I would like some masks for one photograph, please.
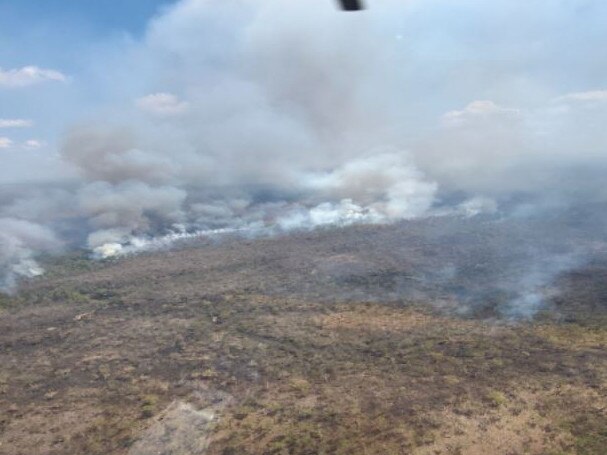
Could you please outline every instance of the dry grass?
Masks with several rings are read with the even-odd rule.
[[[432,323],[436,323],[436,319],[428,315],[422,313],[410,311],[395,311],[389,308],[377,307],[372,307],[368,308],[363,308],[357,311],[350,311],[348,310],[336,312],[319,318],[318,322],[323,329],[330,330],[377,331],[399,332],[422,328]]]
[[[566,301],[553,303],[562,314],[575,314],[575,320],[563,323],[556,317],[544,317],[541,322],[508,324],[495,319],[496,312],[488,305],[459,317],[451,313],[466,285],[476,292],[481,278],[473,271],[486,260],[480,247],[466,252],[461,287],[453,288],[414,274],[420,268],[428,271],[461,255],[461,243],[452,248],[447,240],[434,244],[415,239],[421,231],[357,227],[349,230],[302,234],[295,237],[201,245],[191,249],[90,264],[80,258],[52,264],[49,276],[28,284],[17,298],[3,298],[0,320],[0,455],[125,455],[164,430],[156,424],[179,402],[196,426],[198,413],[208,407],[197,396],[232,396],[210,436],[199,441],[211,455],[297,454],[553,454],[602,455],[607,444],[607,359],[601,277],[604,269],[583,271],[571,279]]]

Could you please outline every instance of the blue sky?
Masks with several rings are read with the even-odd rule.
[[[0,0],[0,66],[7,67],[23,66],[35,62],[39,66],[53,67],[58,66],[69,72],[79,62],[74,53],[93,43],[127,35],[137,38],[142,34],[149,19],[173,2],[169,0],[131,0],[111,1],[89,0]]]
[[[28,28],[48,29],[60,33],[69,32],[64,27],[76,27],[82,30],[86,30],[91,36],[123,31],[135,34],[142,32],[149,18],[161,9],[174,2],[174,0],[122,0],[118,1],[96,0],[0,0],[0,24],[3,38],[11,34],[28,32],[23,26],[28,23]]]
[[[128,41],[140,39],[150,19],[172,4],[174,0],[124,0],[119,2],[94,0],[0,0],[0,68],[6,71],[33,65],[40,68],[58,71],[68,78],[68,83],[42,84],[16,90],[0,90],[0,119],[25,119],[33,123],[32,128],[20,128],[0,129],[0,137],[9,137],[14,144],[22,144],[31,139],[47,144],[56,142],[68,124],[74,121],[94,106],[103,102],[94,81],[90,76],[91,64],[96,55]],[[25,157],[12,155],[9,163],[6,156],[0,159],[5,165],[19,171],[27,166]]]

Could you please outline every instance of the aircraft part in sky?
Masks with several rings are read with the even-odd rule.
[[[340,5],[343,10],[348,11],[355,11],[362,10],[364,7],[362,3],[362,0],[339,0]]]

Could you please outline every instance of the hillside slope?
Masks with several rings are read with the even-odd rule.
[[[363,226],[316,231],[272,238],[205,240],[178,245],[174,249],[97,263],[77,255],[47,260],[48,275],[24,284],[18,296],[2,298],[0,329],[0,454],[248,454],[392,454],[601,454],[607,441],[607,265],[604,240],[575,234],[547,235],[535,226],[491,220],[437,219],[386,226]],[[584,245],[585,257],[553,269],[545,265],[570,255]],[[527,292],[543,297],[524,312],[517,311]]]

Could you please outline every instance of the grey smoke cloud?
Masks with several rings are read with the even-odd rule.
[[[72,129],[61,149],[62,157],[69,163],[76,167],[87,181],[102,181],[110,183],[118,183],[130,180],[148,183],[157,183],[169,181],[176,172],[177,163],[166,156],[153,152],[138,149],[132,134],[126,129],[111,129],[105,130],[90,128]]]
[[[91,227],[98,230],[89,235],[89,247],[99,246],[99,237],[108,242],[109,233],[123,233],[110,240],[119,241],[132,234],[143,232],[157,232],[168,223],[175,223],[183,220],[182,204],[186,196],[185,192],[174,187],[166,186],[150,186],[142,182],[129,181],[115,185],[105,182],[98,182],[85,186],[79,194],[79,201],[82,212],[87,216]],[[102,230],[103,236],[98,231]]]
[[[604,39],[594,19],[605,15],[607,7],[594,4],[581,12],[573,6],[544,1],[514,8],[507,2],[463,2],[455,6],[447,2],[387,1],[360,15],[339,15],[323,1],[287,4],[276,1],[225,2],[192,0],[182,2],[152,23],[138,50],[141,66],[135,77],[143,78],[142,91],[132,98],[140,99],[160,93],[188,111],[162,121],[143,118],[137,125],[145,143],[135,148],[152,150],[181,167],[179,179],[188,183],[204,181],[208,184],[262,184],[287,187],[298,185],[301,174],[332,171],[387,147],[393,147],[442,189],[468,192],[498,198],[514,191],[526,191],[545,196],[559,190],[561,180],[577,174],[586,187],[600,188],[593,170],[606,164],[602,123],[607,113],[607,104],[594,84],[600,83],[592,68],[596,59],[593,50],[563,55],[561,49],[579,49],[589,37],[584,31],[567,38],[555,31],[582,20]],[[556,66],[569,64],[578,77],[578,93],[556,79],[561,76]],[[517,33],[491,33],[496,30],[511,30],[508,21],[518,19]],[[541,41],[535,48],[528,44],[547,35],[556,42]],[[122,74],[127,81],[134,76]]]
[[[497,213],[502,205],[524,192],[531,212],[544,208],[606,201],[604,185],[607,103],[602,86],[599,46],[587,46],[592,38],[607,42],[607,35],[597,18],[605,17],[607,6],[591,2],[584,11],[571,4],[543,0],[513,8],[511,2],[382,1],[363,14],[341,15],[325,0],[286,3],[278,0],[184,0],[151,21],[143,38],[103,53],[103,76],[91,83],[115,103],[105,107],[91,120],[69,128],[59,150],[71,190],[31,192],[3,203],[1,214],[52,228],[75,222],[84,225],[87,248],[108,253],[137,250],[134,245],[150,245],[150,237],[178,238],[181,233],[222,229],[306,229],[328,224],[382,223],[431,215]],[[571,35],[560,33],[581,23],[586,27]]]

